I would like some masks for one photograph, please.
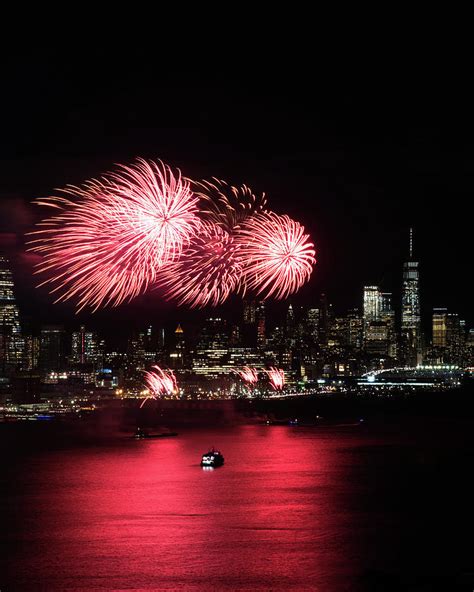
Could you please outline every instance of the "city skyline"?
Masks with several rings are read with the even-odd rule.
[[[73,305],[63,303],[53,304],[53,299],[45,288],[39,289],[34,287],[33,265],[27,254],[6,248],[3,253],[13,253],[13,259],[9,260],[9,269],[15,271],[17,262],[26,256],[28,263],[23,265],[23,270],[15,284],[15,299],[28,326],[33,326],[37,332],[41,324],[63,324],[71,329],[84,323],[105,334],[117,331],[116,321],[118,318],[129,323],[131,329],[137,329],[143,324],[151,322],[156,324],[161,322],[171,324],[182,322],[196,323],[208,316],[212,316],[214,309],[224,316],[239,312],[243,305],[243,298],[233,296],[226,304],[216,307],[209,306],[193,311],[156,298],[153,294],[143,296],[116,309],[107,309],[92,314],[87,312],[76,315]],[[347,298],[342,306],[339,292],[329,293],[318,282],[318,265],[308,285],[303,287],[302,292],[288,297],[287,301],[296,306],[304,306],[311,308],[323,293],[327,293],[336,312],[341,314],[353,308],[364,308],[364,289],[369,283],[359,279],[359,293],[353,301]],[[404,269],[393,269],[390,275],[390,281],[376,283],[377,289],[390,294],[393,301],[397,325],[402,322],[403,311],[400,303],[403,297],[404,276],[407,265],[421,265],[421,270],[425,268],[424,262],[409,263],[413,260],[413,245],[416,238],[411,227],[405,235],[405,252],[401,254],[400,261]],[[451,313],[456,313],[467,322],[470,327],[472,323],[472,310],[456,306],[456,299],[452,292],[450,301],[455,303],[450,305],[435,294],[427,294],[424,288],[425,276],[423,271],[421,280],[417,280],[417,290],[421,291],[423,307],[419,322],[424,332],[431,326],[431,310],[440,306],[448,308]],[[267,301],[267,304],[277,317],[285,307],[284,302]],[[30,273],[31,277],[27,279],[26,286],[21,282],[24,273]],[[387,266],[380,275],[387,273]]]
[[[140,316],[134,326],[122,322],[121,332],[127,337],[120,345],[103,332],[83,323],[67,328],[60,324],[43,323],[33,331],[20,325],[20,311],[15,299],[15,287],[7,259],[0,259],[0,297],[2,378],[8,382],[23,378],[53,385],[67,380],[72,393],[82,384],[119,389],[137,394],[152,368],[169,368],[186,385],[187,395],[215,388],[208,381],[215,381],[229,395],[238,373],[252,367],[260,373],[281,372],[290,388],[305,385],[314,389],[320,379],[364,376],[368,373],[398,367],[455,366],[468,371],[473,366],[474,331],[456,312],[435,306],[429,313],[431,329],[423,331],[420,321],[423,302],[419,293],[419,262],[413,256],[413,234],[410,228],[408,256],[403,264],[401,298],[397,304],[392,294],[375,285],[364,285],[361,296],[361,304],[342,313],[338,312],[324,292],[308,306],[294,305],[288,301],[280,303],[280,314],[275,317],[272,303],[248,297],[242,300],[238,315],[223,315],[219,308],[202,310],[199,321],[189,322],[168,320],[167,324],[155,324]]]

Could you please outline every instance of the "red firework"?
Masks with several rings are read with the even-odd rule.
[[[247,219],[264,210],[266,203],[266,199],[265,194],[258,196],[246,185],[235,187],[220,179],[212,178],[212,181],[200,181],[202,182],[191,181],[191,186],[195,194],[200,200],[200,211],[201,217],[205,220],[221,227],[229,233],[230,233]]]
[[[166,299],[174,299],[181,305],[185,304],[191,307],[203,307],[207,305],[216,306],[223,303],[233,291],[237,290],[240,283],[242,268],[237,246],[231,235],[219,226],[204,222],[179,261],[166,267],[160,277],[158,285],[164,287]]]
[[[285,379],[284,370],[272,367],[268,370],[265,370],[266,374],[268,375],[269,381],[271,385],[274,389],[278,391],[283,389],[285,383]]]
[[[117,172],[108,174],[100,180],[93,180],[80,187],[69,186],[61,192],[67,197],[54,197],[38,200],[39,204],[55,208],[58,212],[40,223],[41,228],[31,234],[36,236],[30,249],[44,256],[36,273],[46,273],[50,276],[40,285],[50,284],[55,287],[50,291],[61,293],[56,302],[76,298],[78,311],[89,305],[95,312],[100,306],[111,305],[116,306],[141,294],[154,282],[160,269],[178,258],[189,243],[199,224],[197,216],[197,199],[191,192],[189,182],[181,177],[180,173],[175,174],[165,164],[139,159],[132,166],[120,166]]]
[[[149,371],[145,372],[145,381],[150,394],[143,401],[140,406],[141,408],[149,398],[153,398],[155,399],[160,396],[173,394],[177,392],[177,382],[174,373],[170,370],[166,371],[155,365],[156,366],[152,366],[153,371]]]
[[[254,368],[253,368],[247,366],[235,371],[238,376],[245,382],[248,384],[253,385],[258,382],[258,371]]]
[[[285,215],[278,215],[272,212],[264,212],[248,219],[236,233],[236,241],[240,248],[239,252],[244,266],[243,273],[244,287],[255,291],[264,298],[273,296],[277,299],[282,299],[295,292],[309,279],[314,265],[316,263],[314,246],[302,225]]]

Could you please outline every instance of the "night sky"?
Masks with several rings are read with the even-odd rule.
[[[376,283],[399,298],[402,264],[408,249],[408,228],[414,226],[416,256],[421,261],[422,311],[426,324],[433,306],[446,306],[471,322],[471,218],[468,212],[474,189],[472,96],[453,74],[448,78],[433,67],[425,77],[414,63],[412,69],[379,64],[362,70],[357,64],[320,68],[314,55],[296,63],[270,54],[254,59],[234,60],[223,65],[196,57],[172,61],[147,48],[123,51],[111,46],[91,50],[49,49],[38,46],[5,56],[2,71],[0,161],[0,247],[11,257],[18,286],[18,297],[23,311],[43,321],[70,321],[74,308],[70,305],[52,306],[46,290],[33,290],[32,257],[24,255],[23,236],[41,212],[30,201],[68,183],[77,184],[138,156],[160,158],[194,178],[220,177],[235,183],[247,183],[257,192],[266,192],[271,208],[304,222],[316,243],[319,261],[309,285],[294,298],[295,304],[311,304],[325,291],[338,310],[360,305],[362,285]],[[95,315],[93,322],[84,314],[80,320],[110,326],[129,319],[159,322],[161,317],[180,319],[189,314],[149,295],[128,306]]]

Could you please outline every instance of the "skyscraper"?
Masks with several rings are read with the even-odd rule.
[[[63,326],[45,326],[41,328],[39,366],[44,373],[57,372],[64,370],[65,366],[65,332]]]
[[[318,308],[310,308],[307,312],[306,322],[307,332],[307,336],[309,341],[311,345],[318,343],[319,335],[320,312]]]
[[[229,338],[226,321],[220,318],[208,318],[202,327],[196,348],[193,363],[193,370],[196,374],[205,375],[210,377],[229,372],[227,361],[229,353]]]
[[[319,340],[321,344],[327,343],[327,335],[330,323],[330,319],[329,308],[327,299],[326,294],[322,293],[320,297],[319,316]]]
[[[295,331],[296,327],[294,311],[292,305],[290,304],[287,311],[286,318],[286,328],[287,338],[292,339],[294,339],[295,335]]]
[[[382,293],[378,286],[365,286],[363,296],[363,326],[364,346],[366,351],[371,354],[396,357],[395,316],[391,301],[392,297],[391,293]]]
[[[243,321],[245,325],[252,324],[256,323],[256,310],[257,306],[255,300],[244,300],[243,317]]]
[[[363,303],[363,308],[364,322],[375,321],[379,320],[379,317],[381,305],[381,294],[378,286],[364,286]]]
[[[449,349],[449,357],[448,361],[453,364],[463,365],[464,351],[466,340],[466,336],[465,321],[461,319],[457,313],[449,313],[447,317],[447,330],[446,335],[447,341],[447,345]]]
[[[256,315],[255,313],[256,318],[257,330],[257,347],[261,348],[265,347],[266,341],[265,308],[265,304],[262,300],[262,302],[258,302],[256,309]]]
[[[349,342],[349,346],[355,349],[361,349],[363,344],[363,318],[360,314],[360,310],[356,308],[349,311],[347,316],[348,322]]]
[[[21,334],[21,330],[19,318],[19,310],[14,297],[14,286],[12,274],[7,259],[0,255],[0,373],[7,373],[11,370],[20,365],[23,357],[24,343]]]
[[[185,344],[184,331],[179,323],[174,332],[174,340],[173,346],[170,352],[170,366],[175,369],[182,369],[185,364]]]
[[[97,335],[94,333],[86,330],[85,326],[80,326],[80,331],[72,333],[72,340],[71,357],[73,362],[82,364],[98,362],[99,354],[98,342]]]
[[[443,348],[447,346],[447,320],[448,314],[446,308],[434,308],[432,318],[432,341],[433,347],[439,348],[439,347]]]
[[[368,330],[371,323],[380,321],[381,299],[381,294],[378,286],[371,286],[364,286],[363,291],[363,315],[364,335],[364,339],[367,339]]]
[[[401,333],[404,363],[411,365],[415,365],[421,362],[421,326],[420,305],[419,282],[419,263],[413,259],[413,232],[410,228],[409,249],[409,259],[403,265],[402,306]]]
[[[265,316],[265,306],[264,302],[253,300],[244,300],[243,317],[243,323],[241,336],[243,345],[247,347],[255,347],[264,348],[266,341]]]
[[[395,323],[395,312],[392,306],[392,293],[383,292],[385,293],[381,293],[380,312],[380,319],[387,327],[387,353],[391,358],[396,358],[397,354],[397,343]]]

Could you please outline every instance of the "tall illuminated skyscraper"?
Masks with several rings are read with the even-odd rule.
[[[170,352],[170,366],[175,369],[181,369],[184,367],[185,359],[185,340],[184,331],[179,323],[174,332],[174,341],[173,346]]]
[[[420,303],[419,280],[419,263],[413,259],[413,232],[410,227],[409,252],[409,258],[403,266],[402,305],[401,328],[402,343],[404,362],[410,365],[415,365],[421,362],[421,326]]]
[[[8,260],[2,256],[0,256],[0,324],[2,328],[5,327],[13,334],[20,333],[19,311],[14,296],[14,286],[12,274],[9,267]]]
[[[193,364],[193,369],[194,373],[210,377],[229,372],[226,363],[229,353],[229,339],[226,321],[221,318],[208,318],[205,322],[201,329],[200,336],[194,353]]]
[[[85,326],[80,326],[80,331],[72,333],[71,354],[71,358],[73,362],[82,364],[99,362],[101,357],[99,349],[99,345],[97,336],[94,332],[86,331]]]
[[[379,355],[388,356],[395,358],[397,354],[396,348],[395,315],[392,305],[392,294],[386,292],[382,293],[378,286],[364,286],[363,301],[363,337],[365,350],[369,353]]]
[[[443,348],[447,346],[447,328],[448,314],[446,308],[434,308],[432,318],[432,342],[434,347],[441,347]]]
[[[12,275],[8,261],[5,257],[0,256],[0,372],[5,373],[21,364],[24,347],[24,342],[21,336],[21,330],[19,318],[19,310],[14,297],[14,284]]]
[[[367,341],[370,331],[370,327],[372,323],[376,323],[380,320],[381,304],[382,299],[380,290],[378,286],[364,286],[363,293],[363,327],[364,341]]]
[[[258,302],[256,309],[256,315],[255,313],[257,328],[257,346],[262,349],[266,343],[266,329],[265,308],[265,304],[262,300],[262,302]]]
[[[385,293],[381,293],[380,315],[380,319],[387,327],[387,352],[390,357],[396,358],[397,354],[397,344],[395,324],[395,312],[392,306],[392,293],[383,292]]]
[[[381,294],[378,286],[364,286],[363,301],[363,309],[364,323],[367,323],[371,321],[375,321],[379,320],[380,311],[381,307]]]

